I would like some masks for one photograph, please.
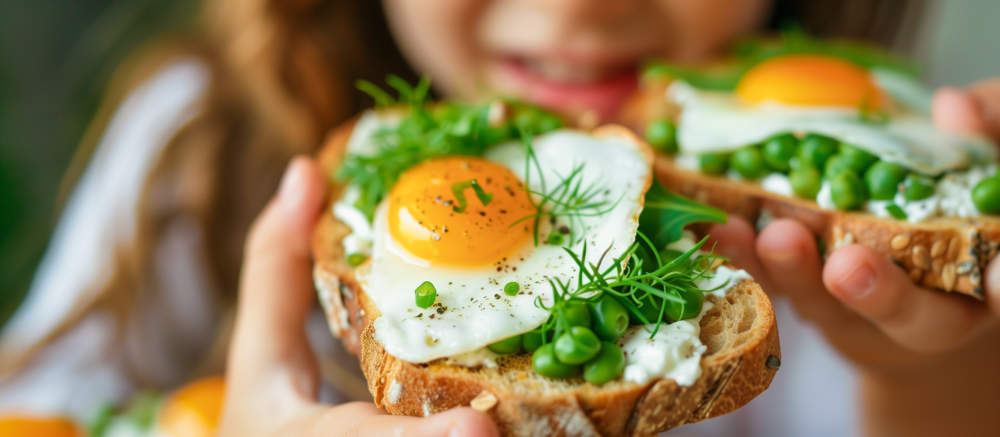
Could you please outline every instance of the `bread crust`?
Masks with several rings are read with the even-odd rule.
[[[658,154],[655,167],[657,177],[667,188],[700,202],[712,205],[757,224],[762,224],[772,218],[791,218],[801,222],[825,242],[825,255],[842,246],[855,243],[869,247],[885,255],[907,272],[914,282],[925,287],[967,295],[983,301],[985,294],[983,280],[987,265],[997,255],[1000,244],[1000,217],[986,216],[967,219],[935,219],[920,224],[880,217],[864,212],[846,212],[823,209],[812,201],[768,192],[755,183],[735,181],[677,167],[671,157]],[[647,80],[625,106],[619,117],[620,122],[641,133],[649,121],[663,117],[674,118],[678,109],[666,101],[665,95],[669,80]]]
[[[929,288],[959,293],[984,300],[983,276],[990,261],[996,256],[1000,242],[1000,220],[994,217],[985,217],[970,219],[937,219],[922,223],[913,223],[880,217],[862,212],[844,212],[820,208],[815,202],[777,194],[765,190],[755,183],[733,181],[723,177],[716,177],[677,167],[669,156],[656,157],[655,172],[660,182],[671,190],[700,202],[715,206],[755,224],[775,218],[792,218],[802,223],[825,242],[827,255],[839,247],[850,244],[860,244],[882,253],[907,272],[914,282]]]
[[[421,364],[405,362],[388,354],[374,338],[373,321],[379,316],[377,308],[357,282],[340,242],[351,230],[334,217],[329,206],[324,211],[313,232],[314,280],[332,332],[343,340],[348,349],[358,355],[375,404],[392,414],[420,416],[470,404],[490,415],[504,435],[520,436],[539,435],[570,436],[623,435],[650,435],[680,425],[724,414],[741,407],[768,387],[780,363],[778,333],[770,301],[756,283],[745,281],[730,290],[725,299],[708,298],[716,306],[702,319],[702,339],[709,348],[701,361],[702,375],[692,386],[680,387],[672,379],[660,379],[644,384],[615,381],[599,387],[579,379],[555,380],[542,377],[533,371],[529,355],[502,357],[495,368],[470,368],[448,364],[444,359]],[[333,132],[318,157],[322,167],[330,174],[339,166],[354,125],[353,120]],[[338,198],[342,188],[331,178],[330,205]],[[621,132],[616,127],[602,132]]]

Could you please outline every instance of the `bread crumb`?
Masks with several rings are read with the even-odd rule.
[[[484,390],[477,395],[470,403],[470,407],[478,411],[484,412],[489,410],[495,406],[498,401],[495,395],[489,392]]]

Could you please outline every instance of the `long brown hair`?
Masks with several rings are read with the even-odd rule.
[[[197,115],[171,139],[144,185],[138,211],[137,238],[115,247],[114,273],[93,302],[83,305],[40,345],[48,344],[94,310],[110,310],[123,333],[134,321],[135,309],[158,288],[155,255],[167,229],[178,220],[192,220],[199,230],[208,279],[222,308],[230,308],[237,289],[244,237],[253,218],[272,193],[286,161],[294,154],[313,152],[329,129],[363,108],[369,101],[353,87],[358,78],[379,82],[390,72],[412,80],[415,76],[401,56],[388,31],[380,1],[316,0],[208,0],[203,10],[201,32],[189,38],[153,45],[118,69],[113,87],[84,140],[68,181],[83,167],[106,121],[127,91],[169,63],[188,56],[198,58],[211,72],[210,83]],[[922,1],[890,0],[839,0],[805,1],[776,0],[770,27],[775,27],[791,19],[816,36],[844,36],[897,45],[910,32]],[[175,363],[188,369],[204,369],[205,349],[182,352]],[[178,381],[158,381],[143,372],[142,357],[132,357],[130,367],[137,381],[157,386]],[[24,364],[33,353],[18,362]]]

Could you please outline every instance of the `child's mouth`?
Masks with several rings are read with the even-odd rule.
[[[518,96],[534,103],[567,113],[576,114],[592,111],[602,120],[610,120],[637,87],[638,60],[616,60],[571,58],[563,56],[529,57],[522,56],[500,56],[495,59],[495,77],[505,90],[513,91]]]

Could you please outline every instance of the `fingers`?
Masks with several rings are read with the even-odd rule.
[[[968,93],[958,88],[950,87],[943,87],[935,92],[932,102],[932,114],[935,124],[942,129],[962,133],[980,133],[986,131],[987,125],[980,113],[980,109],[975,99]]]
[[[255,384],[267,383],[291,389],[292,393],[308,398],[315,390],[315,364],[304,335],[304,325],[313,295],[310,268],[309,242],[313,224],[321,208],[325,189],[320,170],[310,159],[296,158],[289,166],[282,180],[279,191],[255,222],[248,237],[242,274],[237,319],[227,376],[230,387],[249,387],[256,390],[269,390],[276,387],[259,387]]]
[[[843,317],[843,310],[833,297],[826,293],[822,278],[822,263],[813,234],[800,223],[789,219],[777,219],[767,226],[760,234],[755,245],[757,256],[772,286],[790,299],[799,314],[806,318],[821,324],[840,321]]]
[[[468,408],[458,408],[423,418],[387,415],[372,404],[362,403],[350,403],[327,410],[317,415],[312,423],[306,423],[300,428],[310,430],[314,435],[351,437],[360,436],[389,435],[407,437],[439,436],[444,437],[460,436],[477,437],[493,437],[499,434],[492,420],[484,413]]]
[[[752,226],[739,217],[730,216],[727,223],[710,227],[708,234],[710,239],[706,247],[713,247],[714,252],[728,258],[736,266],[747,271],[756,281],[766,285],[767,279],[764,270],[757,257],[754,247],[755,232]],[[765,291],[770,292],[770,287],[765,286]]]
[[[935,124],[944,129],[957,132],[985,134],[995,139],[1000,139],[1000,79],[991,79],[978,82],[964,89],[949,87],[943,87],[935,93],[932,103],[932,113]]]
[[[885,258],[868,248],[856,244],[838,250],[831,255],[823,272],[823,281],[832,294],[852,310],[869,319],[894,341],[912,350],[922,352],[936,352],[955,348],[971,337],[988,319],[988,312],[980,303],[957,296],[953,296],[915,286],[904,272]]]

